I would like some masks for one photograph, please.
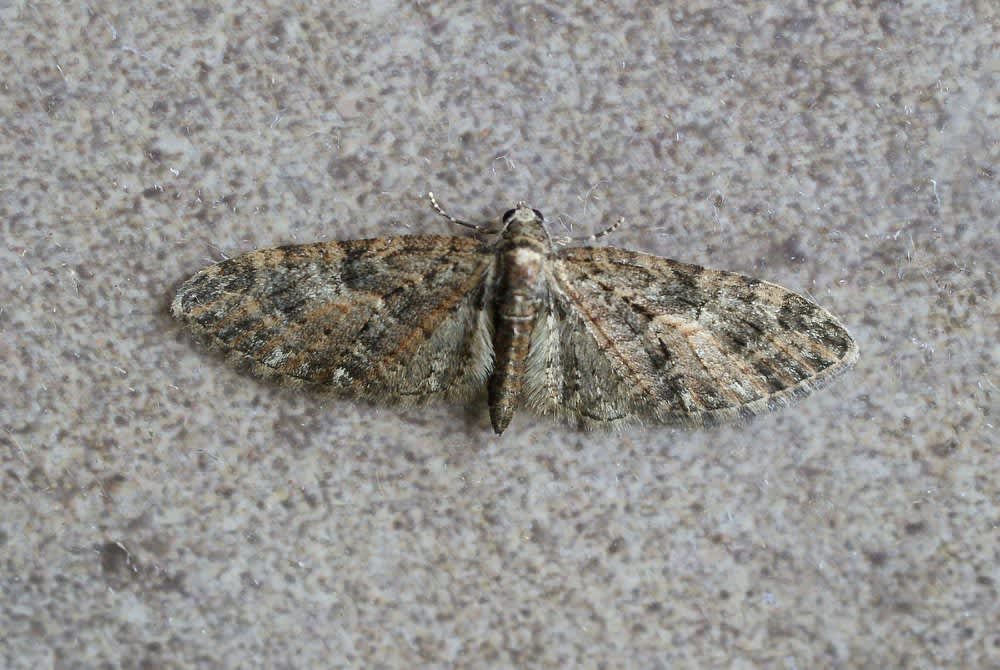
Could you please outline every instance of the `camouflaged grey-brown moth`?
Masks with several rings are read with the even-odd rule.
[[[639,421],[695,426],[754,416],[812,392],[854,364],[858,357],[857,344],[833,315],[813,302],[785,288],[753,278],[617,248],[585,246],[557,248],[545,228],[542,214],[521,202],[501,216],[499,231],[486,236],[486,226],[472,226],[445,214],[430,195],[435,209],[455,223],[477,229],[477,237],[401,236],[296,245],[256,251],[206,267],[179,287],[171,312],[209,342],[259,375],[366,400],[416,405],[442,399],[461,401],[475,397],[486,385],[492,426],[498,435],[507,428],[516,408],[522,406],[590,428]]]

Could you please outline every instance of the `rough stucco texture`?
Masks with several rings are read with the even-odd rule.
[[[572,3],[277,3],[246,10],[241,3],[0,3],[0,360],[0,664],[4,667],[544,667],[731,668],[1000,667],[1000,459],[997,436],[1000,129],[998,10],[990,2],[740,3],[623,4],[583,10]],[[430,189],[459,217],[482,220],[524,198],[547,214],[554,234],[592,232],[621,215],[628,221],[607,243],[758,276],[803,292],[839,316],[859,341],[862,358],[853,373],[798,405],[745,425],[694,432],[652,428],[584,435],[521,413],[501,440],[492,436],[484,406],[398,410],[299,394],[245,377],[193,340],[167,313],[177,284],[209,262],[254,248],[299,241],[458,230],[434,215],[420,195]]]

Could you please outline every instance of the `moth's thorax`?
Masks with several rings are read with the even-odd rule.
[[[504,215],[504,227],[497,245],[498,265],[497,317],[508,316],[520,321],[533,316],[535,307],[545,288],[544,271],[547,257],[551,250],[551,242],[539,213],[526,206],[521,205]]]

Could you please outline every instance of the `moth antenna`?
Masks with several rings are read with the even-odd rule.
[[[480,226],[460,220],[446,212],[440,205],[432,192],[428,192],[428,197],[431,206],[434,211],[452,223],[461,226],[472,229],[477,231],[482,230]]]
[[[612,233],[625,223],[625,217],[619,217],[619,219],[614,223],[598,233],[582,237],[574,237],[568,238],[568,242],[592,242],[604,237]]]

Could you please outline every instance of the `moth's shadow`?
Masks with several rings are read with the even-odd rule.
[[[444,406],[447,411],[452,413],[461,422],[462,432],[469,437],[476,436],[482,438],[495,439],[499,437],[494,432],[490,423],[488,408],[488,399],[485,386],[463,403],[449,403]]]

